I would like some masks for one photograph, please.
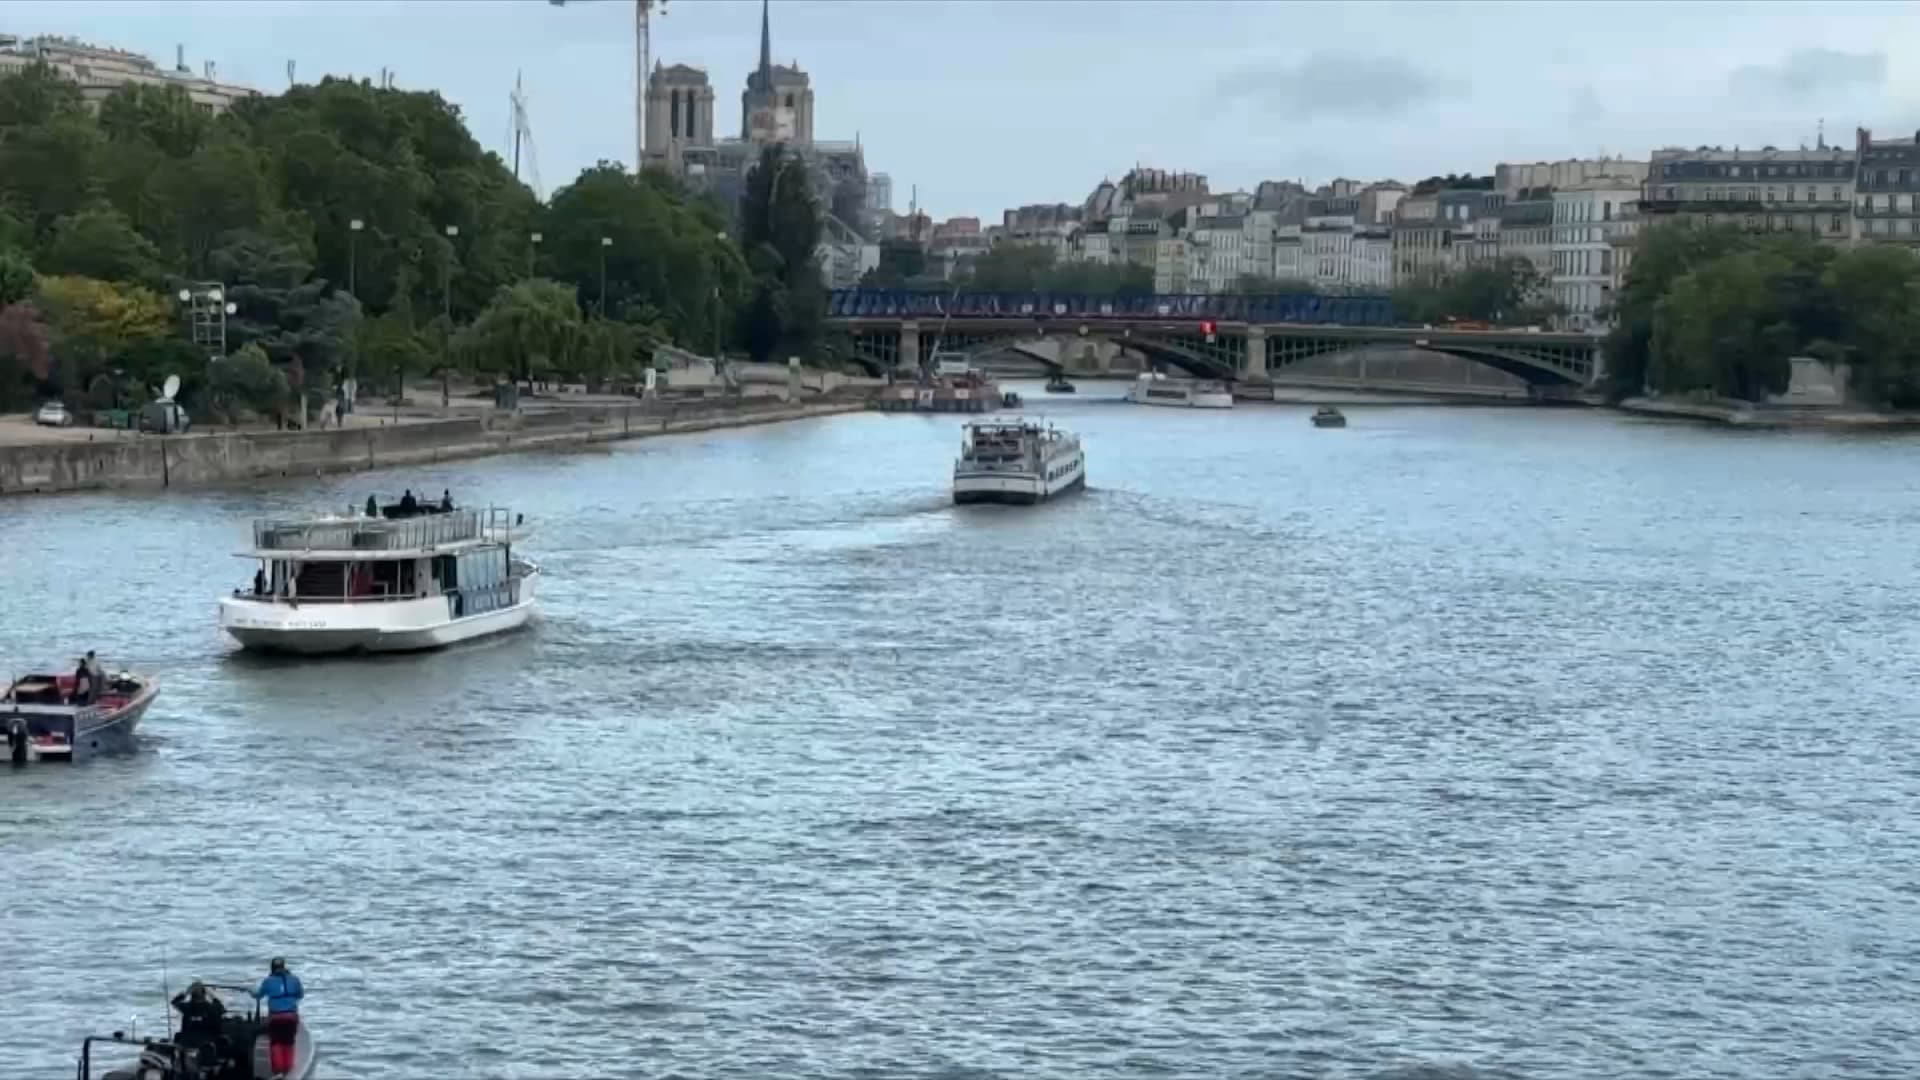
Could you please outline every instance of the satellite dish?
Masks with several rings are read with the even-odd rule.
[[[180,387],[180,379],[178,375],[169,375],[164,382],[161,399],[170,401],[174,399]]]

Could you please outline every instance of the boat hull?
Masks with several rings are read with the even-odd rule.
[[[1126,397],[1132,403],[1159,407],[1182,408],[1231,409],[1234,404],[1232,392],[1227,389],[1203,389],[1192,386],[1166,385],[1171,380],[1153,380],[1141,379],[1128,389]]]
[[[445,595],[388,603],[311,603],[297,606],[242,596],[221,600],[221,627],[245,649],[259,652],[309,656],[360,653],[395,653],[429,651],[524,628],[536,614],[538,573],[519,579],[516,603],[476,615],[456,615]]]
[[[4,733],[8,758],[17,764],[45,763],[77,763],[97,756],[129,752],[134,749],[136,728],[160,690],[157,679],[142,678],[142,688],[119,707],[105,710],[76,710],[48,707],[0,705],[0,733]]]
[[[953,500],[957,505],[984,504],[1032,505],[1085,489],[1085,468],[1083,463],[1050,483],[1037,474],[955,474]]]

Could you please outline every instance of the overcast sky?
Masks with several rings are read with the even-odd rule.
[[[1001,209],[1031,202],[1080,201],[1103,176],[1117,178],[1136,163],[1206,173],[1215,191],[1248,188],[1262,179],[1399,178],[1491,169],[1495,162],[1646,152],[1659,145],[1791,146],[1812,139],[1822,118],[1830,141],[1850,143],[1857,124],[1883,135],[1920,129],[1920,3],[1745,2],[1529,3],[1283,3],[1258,0],[773,0],[774,59],[807,70],[816,92],[816,138],[862,140],[870,169],[894,176],[896,209],[905,210],[912,184],[929,213],[997,218]],[[632,161],[633,2],[625,0],[340,0],[12,0],[0,15],[0,32],[65,34],[150,54],[166,65],[182,43],[192,67],[212,59],[222,79],[283,90],[289,59],[303,83],[327,74],[374,77],[386,66],[406,89],[436,89],[460,106],[481,144],[500,151],[508,145],[510,88],[523,72],[542,177],[549,191],[599,159]],[[654,20],[653,57],[706,68],[716,88],[716,128],[737,134],[740,89],[758,54],[758,0],[678,0]]]

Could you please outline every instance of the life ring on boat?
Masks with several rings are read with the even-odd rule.
[[[29,745],[29,734],[26,723],[21,717],[14,717],[7,727],[7,742],[10,760],[14,764],[22,764],[26,762]]]

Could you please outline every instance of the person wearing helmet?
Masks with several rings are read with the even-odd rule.
[[[298,1007],[304,993],[300,980],[290,972],[283,957],[271,960],[269,974],[254,992],[255,998],[265,1000],[267,1005],[266,1032],[269,1042],[270,1071],[275,1080],[286,1077],[294,1067],[296,1042],[299,1024]]]

